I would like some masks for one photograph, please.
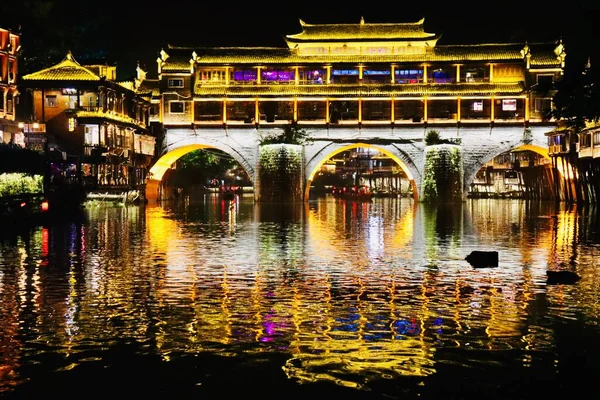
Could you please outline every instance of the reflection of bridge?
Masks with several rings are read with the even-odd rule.
[[[397,162],[407,175],[413,187],[416,200],[421,196],[425,165],[425,149],[424,136],[430,130],[436,130],[442,139],[450,139],[461,147],[463,165],[463,192],[465,196],[476,173],[483,165],[498,155],[516,149],[530,150],[548,158],[546,133],[553,128],[549,126],[533,126],[527,129],[522,126],[498,127],[439,127],[431,128],[421,125],[417,127],[373,127],[361,128],[353,127],[319,128],[304,128],[314,141],[304,146],[304,199],[308,198],[308,194],[313,177],[320,169],[321,165],[334,155],[351,148],[360,147],[369,147],[379,150]],[[180,127],[166,130],[160,157],[151,169],[152,178],[147,187],[146,195],[150,200],[160,198],[160,181],[165,173],[179,157],[193,150],[204,148],[216,148],[230,155],[244,167],[255,186],[255,193],[257,188],[257,170],[260,151],[259,139],[273,132],[277,128],[239,129],[208,128],[196,129]]]

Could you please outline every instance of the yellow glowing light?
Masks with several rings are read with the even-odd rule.
[[[174,162],[184,155],[190,152],[195,150],[207,148],[211,148],[211,146],[195,144],[191,145],[185,146],[175,149],[164,155],[154,164],[150,170],[151,175],[153,179],[160,181],[166,172],[170,169]]]
[[[384,149],[376,146],[364,143],[354,143],[340,148],[333,151],[324,157],[321,162],[318,163],[312,171],[307,181],[304,193],[305,199],[308,199],[309,191],[315,176],[321,169],[322,165],[335,155],[350,149],[359,148],[372,148],[386,155],[398,164],[405,173],[413,188],[414,199],[417,200],[418,195],[414,179],[411,174],[405,163],[395,155]]]
[[[524,144],[512,150],[526,150],[531,151],[538,154],[546,159],[550,160],[551,159],[549,155],[549,149],[547,148],[529,144]],[[561,165],[557,165],[557,169],[560,174],[564,177],[568,179],[574,179],[572,171],[565,171]]]

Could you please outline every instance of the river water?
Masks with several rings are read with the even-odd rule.
[[[212,194],[198,199],[125,207],[98,205],[86,207],[83,217],[15,234],[5,233],[0,242],[0,397],[24,399],[75,397],[226,399],[239,395],[276,398],[439,399],[491,398],[502,399],[560,398],[596,389],[600,371],[600,234],[597,213],[592,209],[520,200],[469,200],[462,204],[430,206],[407,199],[375,198],[372,203],[351,202],[326,196],[301,204],[256,204],[246,194],[229,203]],[[464,259],[473,249],[499,251],[497,268],[474,268]],[[582,278],[574,284],[547,284],[546,270],[570,270]]]

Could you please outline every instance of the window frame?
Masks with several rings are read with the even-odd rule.
[[[45,107],[52,108],[57,108],[58,106],[58,96],[56,95],[45,95],[44,103]],[[53,99],[54,101],[54,103],[52,105],[50,101],[48,100]]]
[[[181,115],[185,114],[185,103],[184,101],[176,100],[170,100],[169,103],[169,114],[172,115]],[[173,111],[173,106],[176,104],[181,104],[181,111]]]
[[[167,80],[167,84],[168,88],[184,88],[184,79],[182,78],[168,78]],[[180,82],[180,84],[175,84],[175,82]]]

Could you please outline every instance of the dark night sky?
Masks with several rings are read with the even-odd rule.
[[[14,30],[21,24],[22,46],[44,54],[52,45],[57,49],[54,62],[60,61],[67,49],[72,50],[76,59],[101,54],[110,62],[117,62],[120,77],[133,75],[137,60],[147,70],[150,76],[156,76],[156,55],[166,44],[208,46],[285,46],[283,36],[300,32],[299,18],[308,23],[357,23],[363,15],[366,22],[413,22],[425,17],[425,31],[432,33],[442,33],[439,44],[465,44],[486,42],[491,43],[521,41],[552,41],[562,38],[567,52],[567,67],[580,68],[589,55],[600,66],[600,0],[568,0],[558,7],[550,2],[526,1],[464,2],[460,1],[432,2],[409,2],[398,0],[394,2],[379,2],[356,7],[344,2],[259,2],[247,1],[239,5],[228,2],[207,2],[196,0],[169,0],[160,7],[148,1],[139,6],[133,1],[106,0],[97,4],[88,0],[14,0],[0,1],[0,26]]]

